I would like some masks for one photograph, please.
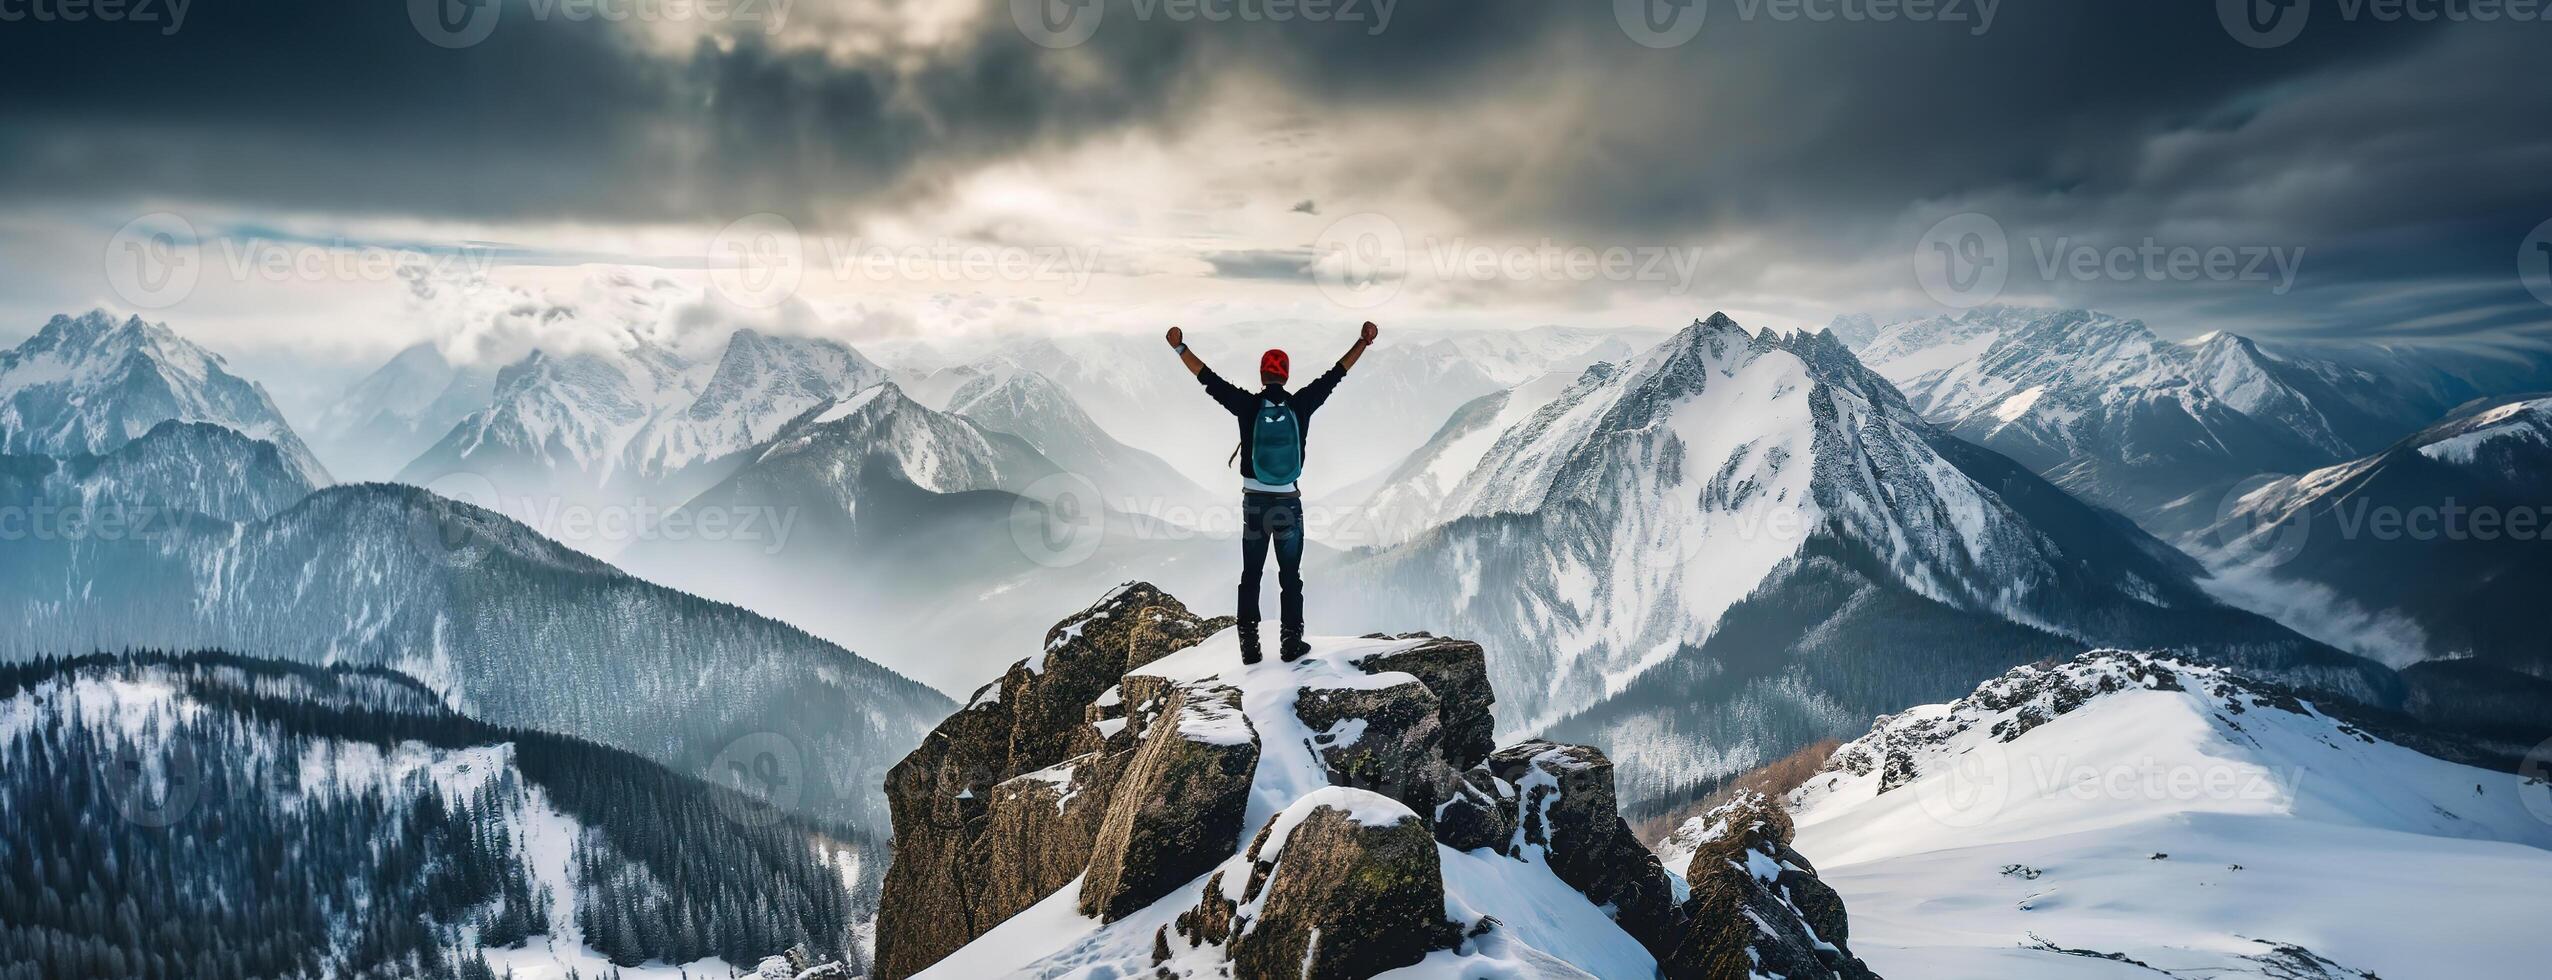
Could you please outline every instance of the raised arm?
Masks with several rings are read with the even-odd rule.
[[[1202,375],[1206,369],[1204,363],[1185,346],[1183,339],[1183,332],[1181,328],[1174,326],[1167,331],[1166,338],[1168,343],[1178,354],[1182,362],[1192,375]]]
[[[1372,321],[1367,321],[1362,324],[1359,338],[1337,362],[1340,368],[1351,370],[1360,358],[1362,354],[1374,341],[1378,335],[1378,328]]]

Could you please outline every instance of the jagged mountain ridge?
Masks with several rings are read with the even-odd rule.
[[[1191,510],[1207,503],[1208,494],[1159,457],[1123,443],[1098,426],[1063,388],[1034,370],[985,370],[958,387],[949,399],[946,411],[997,432],[1019,437],[1064,472],[1088,479],[1114,509],[1139,512],[1166,512],[1173,507]]]
[[[245,522],[180,521],[147,538],[89,537],[32,541],[0,558],[0,608],[19,626],[0,649],[7,659],[132,647],[194,647],[244,650],[295,662],[384,666],[420,678],[459,711],[493,723],[574,734],[696,771],[733,741],[758,732],[777,733],[828,764],[811,770],[799,803],[810,812],[873,822],[880,802],[866,789],[948,703],[933,691],[824,641],[755,614],[629,577],[498,514],[405,486],[362,484],[328,488],[267,519]]]
[[[1072,598],[1146,573],[1176,587],[1230,593],[1232,533],[1209,534],[1141,512],[1128,513],[1019,438],[919,404],[892,382],[874,386],[795,421],[735,473],[685,506],[694,513],[777,514],[790,522],[783,535],[645,540],[622,556],[630,569],[652,579],[756,608],[871,655],[946,692],[963,693],[1000,668],[999,651],[1030,642],[1078,604]]]
[[[76,317],[56,315],[19,347],[0,353],[0,452],[57,456],[106,454],[171,420],[212,422],[276,445],[301,481],[316,486],[330,483],[329,474],[291,428],[262,387],[231,374],[220,356],[188,341],[163,324],[149,323],[136,316],[118,322],[101,309]]]
[[[693,362],[665,344],[634,336],[620,349],[552,355],[538,350],[499,371],[488,406],[471,414],[400,471],[399,481],[432,487],[455,479],[489,487],[507,509],[518,499],[563,498],[574,502],[617,506],[645,499],[660,508],[676,505],[730,474],[745,455],[775,437],[783,426],[814,409],[885,379],[886,372],[846,345],[828,339],[773,336],[745,328],[731,334],[716,360]],[[605,555],[628,542],[570,542]]]
[[[1782,801],[1800,848],[1818,857],[1821,877],[1856,911],[1854,948],[1876,969],[1898,979],[1991,976],[2093,978],[2160,973],[2175,977],[2382,978],[2522,975],[2545,955],[2547,939],[2526,924],[2545,909],[2535,882],[2552,866],[2552,785],[2413,751],[2388,721],[2226,669],[2142,653],[2098,651],[2013,669],[1952,703],[1920,706],[1881,719]],[[1696,819],[1661,846],[1669,861],[1688,851],[1707,823]]]
[[[1870,977],[1849,955],[1841,903],[1807,900],[1814,873],[1803,870],[1781,893],[1743,869],[1698,862],[1691,906],[1681,882],[1640,849],[1613,807],[1609,764],[1593,749],[1532,741],[1492,751],[1488,716],[1492,696],[1479,646],[1427,635],[1319,638],[1302,662],[1240,665],[1226,619],[1203,619],[1149,585],[1135,583],[1055,626],[1043,649],[985,688],[896,770],[889,785],[901,845],[881,899],[878,971],[883,978],[1102,975],[1358,978],[1377,976],[1720,977],[1731,958],[1797,964],[1799,978]],[[1745,894],[1754,920],[1718,901]]]
[[[1609,376],[1591,375],[1502,437],[1447,507],[1464,516],[1401,547],[1345,562],[1344,615],[1394,615],[1443,624],[1515,652],[1492,666],[1516,711],[1501,719],[1504,731],[1542,731],[1603,745],[1622,767],[1625,795],[1635,800],[1751,767],[1816,738],[1849,733],[1874,713],[1963,690],[1977,678],[2096,636],[2197,644],[2367,697],[2399,698],[2390,675],[2214,601],[2195,585],[2196,563],[1994,455],[1941,433],[1827,333],[1750,335],[1724,316],[1712,316]]]
[[[561,736],[485,725],[453,713],[414,679],[376,668],[316,668],[224,654],[146,654],[0,666],[0,804],[10,843],[0,871],[0,960],[50,976],[158,971],[161,963],[202,978],[300,975],[454,977],[484,961],[490,975],[596,975],[653,961],[724,975],[726,962],[751,965],[800,945],[817,958],[859,964],[867,951],[853,924],[870,917],[886,849],[856,830],[773,812],[762,798],[694,781],[627,754]],[[58,868],[110,869],[66,890]],[[127,910],[121,922],[87,912],[97,906]]]
[[[1891,327],[1870,344],[1872,367],[1902,387],[1910,404],[1951,433],[2010,457],[2082,498],[2117,510],[2162,533],[2185,532],[2233,482],[2257,473],[2298,471],[2339,459],[2350,446],[2316,408],[2264,370],[2254,348],[2223,337],[2194,348],[2164,341],[2140,322],[2082,310],[2042,311],[1996,308],[1968,312],[1947,325],[1932,320]]]
[[[0,456],[0,502],[24,509],[46,504],[87,521],[116,521],[128,523],[113,533],[148,534],[188,513],[232,522],[267,518],[288,508],[316,489],[275,445],[211,423],[168,421],[105,455],[43,456]]]

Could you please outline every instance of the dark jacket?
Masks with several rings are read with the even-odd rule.
[[[1290,405],[1298,419],[1307,463],[1309,434],[1312,418],[1346,374],[1344,366],[1333,365],[1329,370],[1302,388],[1289,393],[1281,388],[1271,388],[1256,392],[1245,391],[1223,379],[1208,367],[1196,376],[1211,397],[1235,416],[1239,446],[1238,469],[1245,476],[1255,476],[1251,457],[1252,427],[1256,412],[1263,400]]]

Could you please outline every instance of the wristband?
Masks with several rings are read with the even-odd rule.
[[[1185,355],[1188,351],[1188,345],[1181,343],[1173,346],[1176,352]]]

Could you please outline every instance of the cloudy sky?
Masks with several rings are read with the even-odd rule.
[[[1916,314],[1992,300],[2096,306],[2183,336],[2218,327],[2291,338],[2533,343],[2551,331],[2552,24],[2528,3],[1968,0],[1477,0],[190,0],[149,0],[74,22],[60,0],[0,0],[0,340],[71,308],[137,310],[218,344],[364,361],[422,337],[461,337],[496,311],[592,301],[612,284],[672,282],[708,313],[865,339],[1240,323],[1671,326],[1720,308],[1755,326],[1816,325],[1839,313]]]

